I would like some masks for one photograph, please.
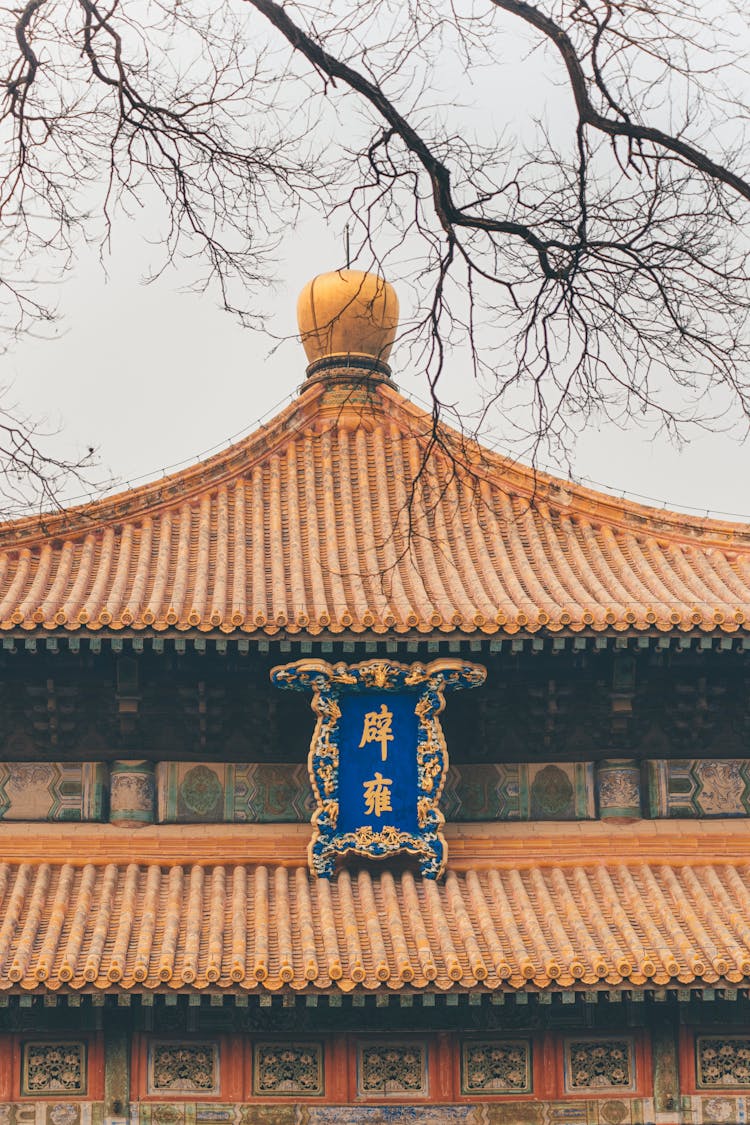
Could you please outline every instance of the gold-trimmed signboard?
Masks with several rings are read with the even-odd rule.
[[[446,691],[480,686],[487,676],[485,667],[453,659],[407,664],[379,659],[353,664],[306,659],[272,669],[271,682],[280,687],[313,692],[311,706],[317,717],[308,762],[316,807],[312,817],[313,835],[309,848],[310,869],[319,877],[331,877],[338,858],[351,853],[376,860],[403,852],[417,855],[422,875],[437,879],[444,871],[448,848],[441,831],[444,821],[439,805],[448,767],[448,753],[439,719]]]

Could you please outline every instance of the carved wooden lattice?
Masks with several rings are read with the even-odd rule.
[[[750,1089],[750,1036],[725,1036],[699,1036],[696,1041],[696,1073],[697,1085],[702,1088],[740,1088]]]
[[[36,1042],[29,1041],[22,1044],[22,1076],[21,1091],[23,1096],[46,1096],[60,1094],[84,1095],[87,1091],[86,1068],[86,1044],[80,1041]]]
[[[627,1038],[593,1038],[567,1039],[565,1046],[565,1084],[567,1092],[593,1091],[606,1089],[626,1091],[635,1089],[635,1072],[633,1042]]]
[[[503,1040],[498,1039],[466,1042],[462,1044],[462,1092],[466,1094],[483,1093],[528,1093],[532,1091],[531,1045],[527,1039]]]
[[[360,1043],[358,1051],[358,1093],[362,1096],[376,1096],[417,1097],[426,1096],[428,1092],[427,1067],[427,1050],[423,1043],[378,1042],[374,1043]]]
[[[255,1095],[268,1095],[287,1096],[294,1095],[315,1096],[324,1094],[323,1069],[323,1051],[322,1044],[315,1042],[296,1043],[292,1042],[256,1042],[254,1050],[253,1086]]]
[[[219,1093],[219,1054],[217,1044],[209,1042],[199,1043],[164,1042],[151,1044],[149,1055],[149,1093],[190,1093],[206,1095]]]

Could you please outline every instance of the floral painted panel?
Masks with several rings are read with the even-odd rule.
[[[747,1122],[750,1111],[750,1099],[745,1097],[714,1096],[707,1097],[694,1097],[690,1099],[693,1109],[693,1121],[700,1121],[705,1125],[735,1125]]]
[[[498,1039],[466,1042],[462,1046],[461,1066],[462,1094],[493,1093],[530,1093],[532,1088],[531,1043],[524,1039]]]
[[[287,1042],[256,1042],[254,1049],[253,1091],[256,1096],[274,1095],[281,1096],[301,1095],[316,1096],[324,1094],[323,1065],[323,1046],[318,1042],[291,1043]]]
[[[750,1036],[699,1036],[696,1040],[696,1074],[697,1086],[701,1088],[750,1088]]]
[[[87,1091],[86,1044],[80,1041],[27,1041],[22,1044],[22,1065],[21,1092],[23,1096],[85,1095]]]
[[[427,1049],[424,1043],[390,1041],[374,1042],[361,1042],[358,1046],[358,1096],[363,1097],[383,1096],[406,1097],[423,1097],[428,1095]]]
[[[0,762],[0,819],[22,821],[101,821],[104,817],[109,771],[105,763],[45,762]]]
[[[29,1099],[23,1102],[9,1103],[0,1103],[0,1125],[101,1125],[104,1120],[104,1103],[83,1101],[77,1095],[75,1101],[65,1101]]]
[[[218,1045],[212,1042],[190,1043],[176,1041],[151,1043],[149,1050],[148,1075],[148,1090],[150,1094],[173,1093],[187,1093],[210,1095],[219,1094],[219,1056]]]
[[[745,817],[750,815],[750,759],[674,759],[648,762],[650,816],[655,817],[701,818],[720,817]]]
[[[567,1039],[565,1043],[565,1089],[570,1093],[589,1091],[593,1092],[605,1089],[626,1091],[635,1089],[635,1067],[633,1041],[628,1038],[588,1038]]]
[[[199,762],[159,762],[156,768],[157,818],[160,823],[214,823],[232,820],[232,797],[234,786],[234,767],[233,763]]]
[[[602,760],[597,766],[597,777],[599,804],[599,812],[602,819],[615,818],[638,819],[641,815],[641,794],[640,763],[631,759]]]

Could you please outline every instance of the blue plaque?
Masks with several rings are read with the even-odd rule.
[[[448,848],[441,831],[445,820],[439,806],[448,766],[448,754],[439,718],[446,690],[479,686],[487,677],[483,666],[447,659],[409,665],[377,659],[353,665],[308,659],[272,668],[271,681],[279,687],[313,691],[312,706],[317,718],[308,760],[316,807],[312,820],[314,832],[309,848],[310,869],[318,876],[331,877],[338,857],[350,852],[373,859],[405,852],[418,856],[422,875],[436,879],[444,871]]]

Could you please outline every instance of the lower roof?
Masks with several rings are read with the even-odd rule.
[[[49,834],[11,826],[0,837],[0,990],[158,989],[267,990],[505,989],[738,984],[750,975],[750,880],[746,827],[728,823],[680,828],[582,826],[493,826],[484,832],[453,834],[456,857],[443,884],[382,866],[341,871],[333,881],[317,880],[293,857],[302,834],[289,831],[274,863],[234,861],[242,846],[237,832],[205,834],[160,828],[139,832],[55,826]],[[242,828],[251,853],[272,840],[268,833],[254,837]]]

